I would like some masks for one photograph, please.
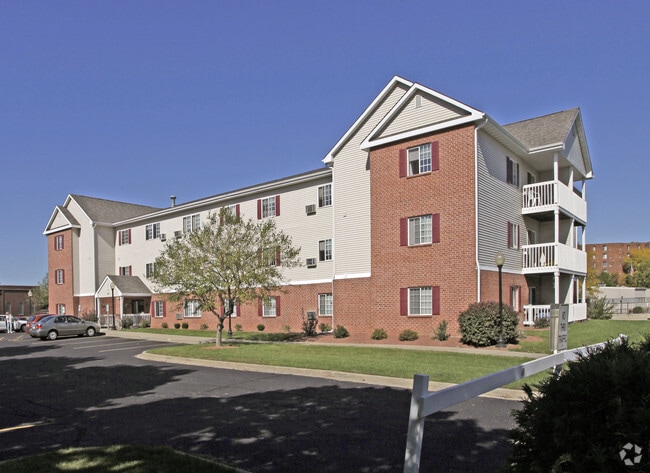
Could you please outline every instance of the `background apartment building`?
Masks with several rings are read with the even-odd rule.
[[[166,241],[193,230],[211,213],[228,206],[245,219],[273,218],[301,249],[302,267],[286,270],[287,290],[276,294],[271,312],[252,302],[237,308],[234,323],[252,331],[261,322],[270,330],[300,330],[305,315],[313,312],[323,324],[344,326],[351,332],[370,334],[377,327],[395,334],[409,327],[424,336],[433,333],[443,319],[456,331],[458,314],[472,302],[498,300],[497,251],[506,255],[503,270],[504,301],[516,308],[525,324],[548,315],[551,303],[569,304],[571,321],[585,318],[586,222],[585,182],[592,177],[591,161],[578,108],[503,126],[484,113],[419,84],[395,76],[323,159],[325,168],[177,205],[155,208],[72,195],[55,209],[45,230],[49,252],[50,306],[60,312],[111,314],[114,300],[117,314],[150,314],[152,326],[183,321],[195,329],[204,324],[216,328],[216,319],[193,305],[173,306],[150,282],[153,264]]]
[[[604,270],[613,275],[616,274],[623,275],[623,265],[624,261],[630,254],[630,250],[645,248],[650,248],[650,242],[629,242],[627,243],[597,243],[589,244],[587,248],[590,258],[588,263],[593,271],[600,273]]]

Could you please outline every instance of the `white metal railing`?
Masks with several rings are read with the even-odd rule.
[[[586,223],[587,211],[587,205],[582,196],[577,194],[572,188],[559,181],[546,181],[546,182],[524,185],[522,189],[523,202],[522,203],[523,213],[529,213],[552,210],[556,206],[558,206],[568,213],[572,215],[583,223]]]
[[[548,243],[543,243],[532,245],[522,245],[522,268],[525,274],[551,272],[557,269],[586,274],[587,266],[587,256],[585,251],[564,244]]]
[[[589,350],[603,347],[607,342],[574,349],[547,356],[476,379],[435,392],[428,392],[429,376],[418,374],[414,376],[408,426],[405,456],[404,473],[419,473],[425,418],[441,410],[468,400],[490,391],[548,369],[559,366],[566,362],[577,359],[579,355],[588,353]],[[620,341],[622,336],[615,340]]]
[[[531,326],[535,324],[537,320],[550,317],[551,305],[528,305],[523,307],[524,311],[524,319],[523,324],[526,326]],[[574,303],[572,304],[568,304],[569,314],[569,322],[581,321],[587,319],[587,303]]]

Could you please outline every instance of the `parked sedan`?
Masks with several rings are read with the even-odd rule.
[[[29,333],[32,337],[36,338],[55,340],[60,337],[67,336],[81,336],[86,335],[91,337],[100,332],[100,327],[98,323],[83,320],[73,316],[58,315],[46,317],[35,323],[30,329]]]
[[[39,321],[46,317],[49,317],[55,315],[53,314],[40,314],[36,315],[33,315],[28,319],[27,323],[24,328],[25,333],[29,333],[32,327],[33,326]]]

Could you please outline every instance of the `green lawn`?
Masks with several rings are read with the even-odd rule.
[[[460,383],[529,361],[528,357],[513,357],[376,347],[325,346],[312,344],[288,343],[271,343],[267,344],[233,344],[234,348],[214,350],[211,345],[192,345],[153,349],[152,353],[201,359],[337,371],[411,379],[414,374],[427,374],[432,381]],[[588,345],[614,338],[621,333],[628,335],[632,341],[641,339],[644,333],[650,333],[650,322],[644,321],[591,320],[586,322],[571,324],[569,328],[569,349]],[[526,330],[520,344],[511,350],[517,351],[549,354],[549,330],[532,330]],[[159,333],[207,336],[209,332],[171,329],[143,329]],[[525,383],[534,384],[538,382],[547,374],[542,373],[506,387],[519,388]],[[246,339],[254,335],[243,332],[234,332],[234,339]],[[531,341],[531,337],[541,337],[543,341]]]
[[[111,446],[107,447],[62,449],[42,454],[6,461],[0,463],[0,473],[50,473],[54,472],[105,473],[125,472],[132,473],[173,473],[189,471],[196,473],[236,473],[238,470],[204,459],[178,452],[166,447],[122,446]]]

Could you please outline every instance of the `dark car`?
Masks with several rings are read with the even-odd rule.
[[[85,335],[91,337],[100,332],[100,327],[97,323],[83,320],[73,316],[60,315],[56,315],[43,318],[31,326],[29,333],[31,337],[44,339],[55,340],[60,337],[69,336],[81,336]]]

